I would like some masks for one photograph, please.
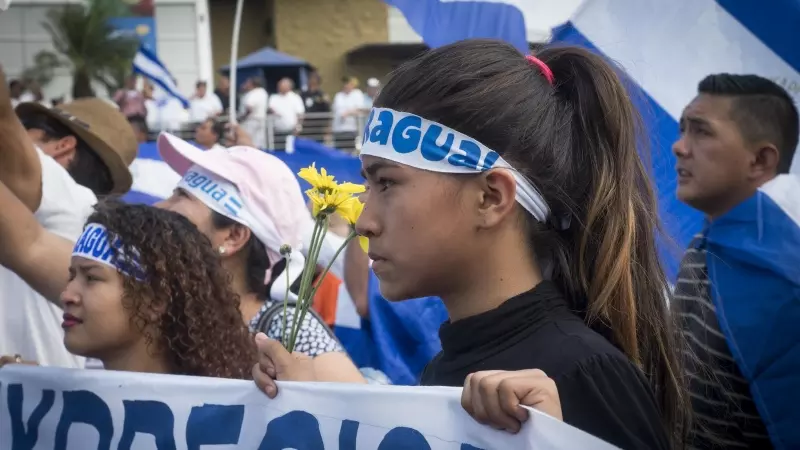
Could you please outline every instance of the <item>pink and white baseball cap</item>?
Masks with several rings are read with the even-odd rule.
[[[182,177],[178,185],[199,199],[211,209],[247,227],[266,247],[270,262],[273,267],[282,258],[279,252],[282,245],[287,244],[292,247],[293,259],[302,252],[303,232],[312,219],[304,201],[299,183],[295,175],[287,165],[277,157],[255,148],[243,146],[214,149],[205,151],[171,134],[161,133],[158,138],[157,146],[163,160]]]

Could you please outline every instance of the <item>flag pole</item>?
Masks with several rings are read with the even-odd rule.
[[[237,72],[238,66],[238,51],[242,13],[244,0],[237,0],[232,36],[231,55],[231,60],[229,66],[230,73],[229,74],[230,85],[229,90],[229,123],[233,125],[237,124],[236,94],[238,90]]]

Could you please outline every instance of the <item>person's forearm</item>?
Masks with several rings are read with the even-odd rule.
[[[4,183],[25,206],[30,211],[36,211],[41,201],[42,191],[42,170],[36,148],[12,109],[10,114],[7,112],[0,115],[0,161],[0,182]]]
[[[352,361],[345,353],[339,352],[331,352],[319,355],[313,359],[315,376],[317,381],[328,382],[351,383],[367,383],[367,381]]]
[[[49,232],[42,227],[31,212],[10,190],[5,184],[0,183],[0,264],[14,272],[46,298],[56,304],[60,304],[59,297],[68,281],[68,273],[73,243]]]

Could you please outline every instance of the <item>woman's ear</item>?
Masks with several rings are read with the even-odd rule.
[[[222,255],[233,255],[238,253],[247,243],[251,235],[250,229],[238,223],[229,227],[225,230],[225,234],[218,249]]]
[[[479,186],[481,190],[481,200],[479,204],[479,208],[481,219],[480,228],[491,228],[502,222],[508,215],[514,213],[516,206],[516,182],[511,173],[507,170],[494,169],[482,174],[479,180]]]

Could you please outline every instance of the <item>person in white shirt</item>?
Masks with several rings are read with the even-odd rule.
[[[62,344],[62,311],[44,299],[57,302],[61,290],[37,282],[31,274],[53,267],[46,253],[19,248],[15,234],[19,232],[13,206],[23,203],[48,233],[40,248],[47,248],[55,241],[70,245],[81,234],[83,225],[99,195],[126,192],[132,184],[128,166],[135,157],[138,147],[134,134],[125,117],[113,106],[100,99],[83,99],[64,105],[59,109],[49,109],[38,103],[20,103],[15,110],[12,106],[4,75],[0,69],[0,182],[13,197],[0,198],[0,253],[0,305],[0,354],[17,354],[27,360],[35,360],[42,364],[66,367],[84,367],[84,359],[71,355]],[[63,281],[69,275],[65,272],[56,278]]]
[[[376,78],[369,78],[366,83],[367,88],[364,97],[364,104],[362,107],[362,112],[367,113],[372,109],[374,100],[377,96],[380,90],[380,81]]]
[[[358,80],[353,77],[345,77],[343,80],[344,84],[342,90],[334,96],[332,108],[334,116],[332,127],[334,138],[334,146],[339,149],[343,150],[352,151],[355,147],[355,139],[358,132],[358,123],[357,119],[364,104],[364,95],[362,91],[358,89]]]
[[[195,143],[204,150],[214,150],[225,147],[219,144],[225,134],[225,124],[219,120],[213,119],[207,119],[197,126],[195,130]]]
[[[272,116],[273,129],[275,140],[275,150],[284,150],[286,146],[286,140],[288,135],[294,135],[299,131],[302,118],[305,112],[305,108],[302,98],[293,91],[294,85],[293,81],[288,78],[284,78],[279,81],[277,87],[279,92],[269,97],[269,111]]]
[[[209,118],[215,117],[221,114],[223,110],[222,104],[219,98],[213,93],[208,92],[206,81],[198,81],[196,85],[196,90],[194,96],[190,99],[189,114],[189,120],[193,123],[200,123]]]
[[[250,77],[244,84],[243,89],[245,93],[242,99],[241,106],[241,116],[242,128],[252,137],[253,143],[257,148],[264,149],[267,145],[267,129],[266,124],[268,108],[268,101],[269,97],[267,91],[261,86],[261,80],[257,77]]]

